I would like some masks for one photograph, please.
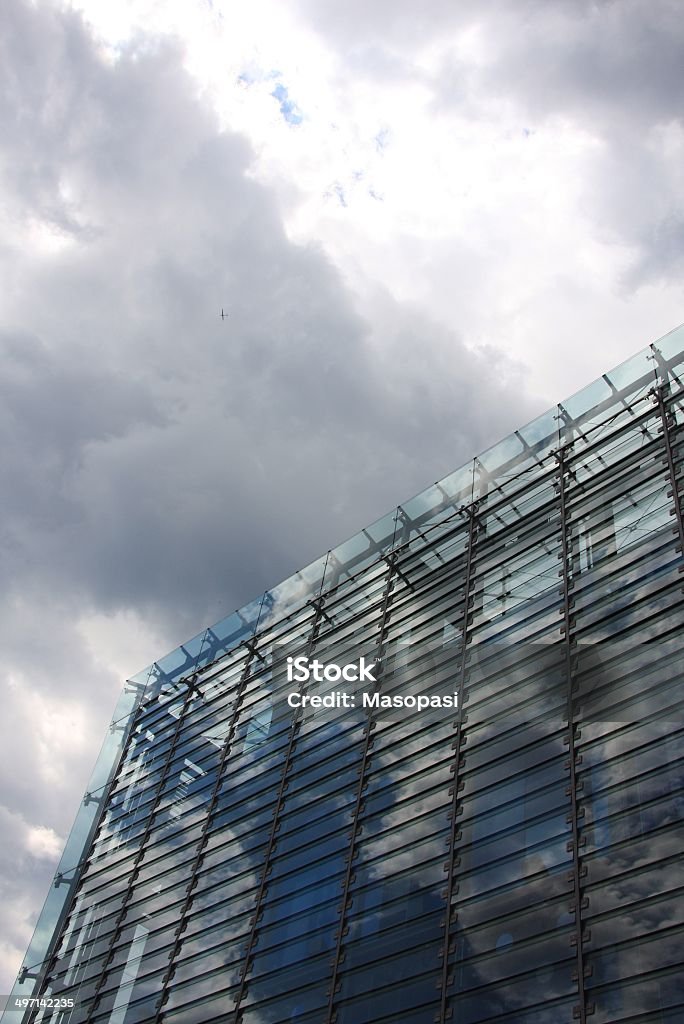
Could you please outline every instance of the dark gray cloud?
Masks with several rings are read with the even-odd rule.
[[[518,19],[516,5],[504,5],[506,20],[497,33],[493,20],[486,19],[491,52],[483,70],[483,88],[512,95],[536,116],[572,114],[579,124],[611,136],[681,119],[684,108],[684,84],[681,73],[684,32],[679,4],[672,0],[657,0],[647,7],[635,0],[622,2],[532,4],[525,19]]]
[[[481,26],[494,28],[496,36],[502,39],[513,30],[513,34],[524,38],[533,19],[541,17],[555,17],[571,11],[576,16],[584,16],[593,10],[611,6],[612,0],[491,0],[485,6],[478,0],[464,0],[456,5],[449,0],[431,0],[430,4],[416,5],[407,0],[379,0],[371,5],[359,0],[352,0],[342,7],[333,0],[294,0],[295,5],[310,24],[347,56],[356,52],[378,48],[395,53],[415,52],[437,41],[445,41],[459,32]]]
[[[78,19],[56,9],[19,20],[24,52],[33,45],[53,50],[44,73],[70,96],[72,79],[89,81],[85,109],[71,108],[67,125],[61,122],[63,109],[38,82],[18,91],[31,96],[35,109],[24,114],[63,142],[44,154],[39,197],[51,210],[59,201],[57,184],[74,177],[73,215],[94,226],[94,235],[51,257],[26,264],[6,309],[4,415],[14,441],[5,473],[12,483],[6,522],[16,526],[16,564],[37,563],[43,576],[64,581],[112,607],[131,602],[195,606],[226,592],[227,578],[254,577],[248,552],[270,535],[265,583],[427,482],[425,451],[430,451],[433,476],[447,470],[530,411],[524,404],[493,417],[499,383],[455,336],[438,338],[435,326],[385,298],[375,338],[334,268],[319,250],[294,246],[286,238],[271,195],[244,175],[248,152],[242,140],[220,133],[193,93],[173,44],[131,51],[112,67],[97,57]],[[285,541],[268,529],[276,523],[286,532],[308,515],[314,524]],[[22,176],[27,211],[39,209],[33,182]],[[424,357],[448,348],[449,356],[439,375]],[[42,68],[27,63],[13,73],[36,78]],[[250,592],[248,580],[228,587],[244,599]],[[54,106],[63,131],[55,129],[46,105]],[[320,514],[326,504],[337,511],[330,520]],[[230,311],[227,322],[217,318],[221,304]]]
[[[457,333],[438,329],[423,315],[382,294],[363,310],[321,250],[293,245],[286,237],[275,198],[247,174],[252,156],[245,139],[220,130],[183,69],[178,44],[141,38],[112,62],[105,59],[78,16],[58,6],[7,0],[0,10],[0,175],[7,229],[0,266],[6,284],[0,308],[1,539],[5,589],[0,615],[6,697],[2,751],[4,812],[15,824],[11,859],[6,862],[2,965],[9,985],[12,960],[25,942],[58,846],[72,816],[119,685],[84,635],[83,621],[96,614],[135,613],[175,644],[292,572],[530,416],[535,408],[514,385],[515,367],[468,353]]]

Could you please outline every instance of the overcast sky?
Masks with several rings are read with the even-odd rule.
[[[1,1],[0,6],[0,541],[3,583],[0,606],[4,700],[0,720],[0,991],[10,990],[123,680],[483,449],[684,320],[684,20],[677,0],[427,0],[249,0]]]

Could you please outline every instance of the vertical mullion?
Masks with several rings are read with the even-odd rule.
[[[258,932],[258,923],[262,913],[262,907],[267,886],[268,877],[272,869],[272,859],[277,833],[280,826],[280,817],[290,769],[292,765],[292,756],[301,725],[302,718],[301,713],[295,713],[291,723],[289,740],[285,753],[280,783],[278,789],[270,833],[264,857],[263,870],[257,892],[253,916],[247,941],[235,999],[234,1018],[235,1024],[239,1024],[241,1018],[240,1005],[247,989],[247,981]],[[313,649],[323,620],[323,600],[309,602],[314,611],[310,636],[305,649],[307,658]],[[301,691],[304,684],[300,684]]]
[[[556,454],[558,478],[559,507],[561,523],[562,601],[564,660],[567,690],[566,713],[568,728],[568,758],[569,780],[571,839],[568,845],[572,853],[572,868],[571,877],[573,888],[572,905],[575,921],[574,941],[576,952],[576,966],[574,974],[578,987],[578,1005],[573,1008],[573,1018],[585,1024],[588,1013],[592,1012],[586,1003],[585,980],[585,969],[583,953],[582,902],[581,880],[585,872],[580,862],[579,850],[581,839],[579,833],[579,811],[577,795],[577,760],[576,743],[578,735],[574,718],[574,666],[572,652],[572,633],[574,629],[574,621],[571,615],[572,555],[570,543],[566,488],[568,474],[567,459],[567,450],[571,445],[561,446]]]
[[[141,697],[126,727],[128,730],[125,741],[120,752],[117,765],[106,785],[100,799],[99,812],[94,820],[82,850],[80,863],[76,865],[74,877],[71,881],[71,890],[59,921],[53,932],[51,948],[46,957],[42,980],[40,982],[38,996],[44,995],[50,980],[50,976],[58,961],[57,951],[64,932],[64,926],[73,910],[84,868],[93,845],[96,833],[104,815],[110,795],[123,769],[136,727],[143,713],[143,705]],[[36,1019],[38,1009],[28,1010],[26,1017],[26,1024]]]
[[[340,966],[343,960],[343,941],[348,929],[346,922],[350,887],[354,880],[354,862],[356,855],[356,844],[360,829],[359,819],[363,802],[363,794],[367,786],[367,772],[370,750],[372,746],[372,734],[375,724],[371,710],[364,731],[364,740],[359,769],[359,780],[352,815],[352,827],[350,832],[345,874],[342,885],[342,894],[339,912],[340,917],[335,940],[335,947],[325,1020],[325,1024],[333,1024],[336,1019],[335,996],[340,984],[339,978]],[[378,634],[378,656],[381,665],[385,650],[385,642],[395,575],[405,579],[398,569],[396,552],[386,558],[388,570],[382,602]],[[381,676],[376,683],[376,691],[381,687]]]
[[[185,898],[181,907],[173,945],[169,955],[169,966],[163,978],[155,1018],[155,1024],[159,1024],[162,1019],[163,1007],[169,997],[169,987],[176,970],[174,962],[181,948],[183,941],[182,935],[187,927],[187,915],[193,901],[193,893],[197,883],[197,877],[204,857],[204,853],[223,780],[223,773],[228,760],[245,690],[251,677],[251,668],[253,660],[259,656],[255,644],[247,644],[247,648],[249,653],[236,690],[234,707],[231,716],[227,733],[218,763],[216,781],[213,787],[204,823],[199,837],[197,849],[191,865]]]
[[[670,483],[673,511],[677,524],[676,532],[678,532],[680,553],[684,553],[684,522],[681,499],[678,488],[677,472],[671,438],[672,425],[672,418],[665,405],[664,392],[667,385],[660,385],[651,392],[657,405],[661,420],[663,441]]]
[[[120,935],[128,905],[132,896],[141,861],[146,851],[145,845],[152,829],[152,822],[168,776],[168,771],[174,755],[187,711],[192,698],[197,692],[194,673],[188,680],[184,680],[187,688],[181,711],[176,721],[167,755],[164,762],[149,811],[139,847],[134,859],[121,907],[117,915],[108,952],[106,956],[92,996],[90,1000],[90,1014],[96,1010],[101,991],[106,981],[108,968],[114,954],[114,947]]]
[[[454,743],[453,780],[450,789],[452,800],[450,811],[449,857],[445,867],[447,874],[446,887],[443,893],[445,900],[444,937],[440,953],[442,964],[441,969],[439,1013],[435,1020],[442,1024],[452,1016],[452,1010],[448,1007],[449,965],[449,956],[451,940],[451,926],[458,916],[452,913],[452,899],[458,887],[455,882],[457,869],[460,865],[460,859],[456,855],[456,845],[460,836],[457,828],[459,779],[459,771],[461,767],[462,729],[465,719],[463,711],[464,699],[464,688],[467,672],[467,647],[470,640],[469,622],[470,595],[474,582],[473,564],[479,526],[478,505],[476,501],[465,510],[469,519],[465,573],[463,629],[457,717],[454,726],[457,731]]]

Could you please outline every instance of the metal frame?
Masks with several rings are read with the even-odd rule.
[[[571,803],[569,822],[571,826],[571,838],[566,848],[572,853],[571,879],[573,890],[570,912],[574,914],[575,928],[573,939],[576,951],[576,965],[574,975],[578,988],[578,1003],[573,1009],[573,1017],[586,1024],[587,1016],[593,1012],[593,1005],[587,1003],[585,988],[585,977],[588,969],[584,961],[582,911],[584,904],[582,892],[582,879],[587,873],[580,861],[580,848],[585,841],[580,837],[577,768],[578,756],[576,745],[579,734],[579,728],[575,720],[575,663],[573,659],[574,631],[575,622],[571,612],[571,591],[573,584],[573,560],[572,543],[566,505],[568,476],[572,473],[568,466],[568,452],[573,449],[571,444],[566,446],[561,446],[556,454],[558,469],[557,487],[561,524],[562,627],[567,695],[566,715],[568,731],[566,739],[568,750],[566,765],[569,775],[569,785],[566,791]]]
[[[272,859],[280,824],[280,816],[288,783],[288,776],[293,760],[293,753],[302,722],[302,715],[300,713],[293,716],[290,728],[290,734],[284,760],[269,837],[264,857],[263,867],[256,898],[250,930],[245,948],[237,992],[234,999],[233,1021],[238,1024],[242,1018],[240,1006],[248,985],[248,975],[250,971],[256,942],[264,897],[272,867]],[[323,618],[321,601],[312,604],[314,615],[311,625],[311,632],[306,647],[306,655],[309,656],[314,649]]]
[[[339,922],[335,939],[335,950],[332,962],[332,971],[329,988],[325,1024],[335,1024],[337,1016],[334,1004],[339,985],[340,966],[344,959],[343,941],[348,929],[346,922],[346,915],[350,905],[349,889],[354,879],[354,861],[357,853],[356,848],[357,838],[361,831],[360,817],[363,803],[363,795],[368,783],[367,772],[370,751],[373,743],[372,734],[375,727],[375,721],[371,713],[364,730],[364,739],[358,771],[359,778],[352,815],[352,825],[349,841],[339,914]],[[388,571],[383,595],[379,627],[378,654],[381,664],[385,651],[385,639],[390,611],[394,581],[394,574],[401,575],[396,565],[396,558],[387,558]],[[381,689],[382,675],[377,681],[377,690]]]
[[[451,982],[449,958],[451,953],[451,927],[457,921],[458,913],[452,910],[452,901],[459,888],[455,881],[460,861],[455,849],[460,836],[457,823],[459,807],[460,772],[464,765],[462,761],[462,729],[467,719],[464,710],[466,694],[468,645],[470,641],[469,625],[471,594],[474,584],[473,563],[476,551],[477,536],[480,525],[478,517],[478,502],[463,510],[468,517],[468,527],[465,578],[465,595],[463,615],[463,629],[459,689],[458,714],[453,726],[456,730],[453,761],[453,779],[450,789],[452,800],[450,811],[450,832],[448,842],[449,857],[444,867],[447,873],[446,886],[443,895],[445,902],[444,933],[443,944],[440,953],[442,963],[441,972],[439,1013],[435,1015],[435,1024],[443,1024],[454,1016],[448,1004],[448,989]]]
[[[353,593],[368,571],[376,571],[377,590],[374,629],[379,628],[379,653],[383,653],[394,602],[405,593],[429,588],[431,579],[446,579],[451,570],[428,559],[419,582],[408,566],[414,556],[416,560],[463,532],[463,516],[468,521],[465,554],[450,585],[464,586],[463,631],[449,815],[444,917],[440,951],[438,1024],[445,1024],[454,1015],[450,1003],[458,890],[459,794],[465,762],[464,755],[469,652],[479,627],[473,625],[473,614],[481,610],[477,556],[486,535],[477,516],[494,517],[506,529],[542,520],[542,512],[556,512],[559,520],[552,533],[560,543],[560,627],[566,688],[568,797],[570,802],[571,910],[574,915],[574,964],[578,993],[574,1018],[585,1024],[592,1011],[585,982],[589,969],[584,922],[586,866],[583,862],[581,736],[576,699],[577,674],[577,627],[573,611],[579,542],[572,503],[583,487],[574,475],[594,454],[598,472],[629,474],[640,453],[631,452],[608,467],[601,454],[607,438],[619,441],[621,433],[641,429],[656,450],[666,469],[680,557],[684,546],[684,522],[681,489],[680,427],[673,418],[672,405],[683,393],[671,394],[674,360],[664,358],[657,346],[650,346],[655,367],[620,389],[606,376],[611,395],[574,419],[563,403],[557,406],[558,437],[530,443],[517,431],[520,452],[491,471],[474,459],[471,486],[477,465],[484,494],[457,509],[441,485],[442,503],[413,517],[397,506],[393,537],[389,529],[379,543],[365,530],[366,547],[338,569],[335,579],[325,573],[338,559],[330,552],[318,592],[276,621],[285,624],[308,604],[313,611],[304,653],[311,654],[326,627],[336,628],[330,605],[342,588]],[[241,674],[206,813],[189,869],[189,878],[154,1014],[154,1024],[161,1024],[219,797],[244,696],[260,648],[278,624],[271,623],[259,630],[261,612],[249,641],[242,641],[249,652]],[[181,647],[185,660],[178,672],[192,672],[174,685],[187,687],[181,712],[170,732],[171,741],[149,809],[104,958],[89,1004],[96,1010],[104,988],[160,800],[191,704],[198,671],[204,673],[236,659],[236,648],[215,657],[216,646],[207,651],[212,660],[198,670],[202,652],[194,660],[186,647]],[[337,994],[343,963],[348,907],[362,827],[363,797],[373,745],[374,718],[370,714],[359,749],[359,777],[355,795],[325,1015],[326,1024],[335,1024]],[[248,987],[288,783],[302,721],[300,712],[293,717],[252,916],[241,965],[232,1020],[240,1024],[241,1006]],[[128,733],[104,791],[101,802],[35,989],[43,992],[58,961],[56,950],[82,881],[87,855],[123,766],[136,728],[151,703],[141,700],[127,721]],[[553,482],[557,491],[530,512],[517,503],[533,488]],[[656,405],[662,431],[650,426]],[[382,573],[377,568],[384,563],[386,574],[380,601]]]
[[[158,781],[137,852],[134,858],[132,869],[124,893],[121,907],[117,914],[108,952],[105,957],[93,994],[89,999],[90,1007],[89,1013],[95,1013],[108,975],[108,968],[114,955],[114,947],[123,927],[128,903],[130,902],[142,859],[146,852],[145,845],[152,829],[152,822],[168,777],[168,771],[174,755],[186,713],[193,697],[199,692],[196,683],[196,676],[192,675],[188,680],[183,680],[186,690],[181,711],[176,720],[169,747]]]
[[[245,643],[249,653],[236,690],[234,706],[216,770],[216,780],[210,797],[205,820],[198,840],[197,849],[191,867],[185,898],[181,907],[173,945],[169,954],[169,967],[163,978],[159,996],[155,1024],[159,1024],[163,1018],[163,1008],[169,997],[169,986],[175,973],[174,961],[183,944],[183,933],[187,926],[187,915],[193,901],[193,893],[196,886],[198,873],[204,857],[205,849],[224,777],[224,771],[230,753],[245,690],[250,679],[253,660],[260,656],[253,644]]]

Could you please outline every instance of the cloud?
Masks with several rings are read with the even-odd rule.
[[[515,365],[501,356],[492,374],[489,361],[467,349],[461,337],[378,285],[357,296],[320,246],[289,240],[276,193],[253,178],[254,152],[244,136],[223,129],[183,66],[181,47],[168,38],[135,37],[114,58],[97,43],[80,17],[62,6],[7,0],[0,13],[1,114],[8,127],[0,139],[0,178],[5,198],[0,268],[7,283],[0,306],[1,422],[9,442],[0,450],[2,541],[5,593],[0,609],[6,699],[3,720],[4,812],[26,823],[6,865],[5,886],[18,894],[3,912],[11,949],[4,959],[6,986],[45,890],[46,868],[70,822],[122,680],[171,647],[288,575],[527,418],[539,407],[520,390]],[[101,653],[120,644],[125,650],[116,660]]]
[[[681,74],[684,33],[680,5],[673,0],[659,0],[646,8],[636,0],[590,2],[497,0],[490,4],[436,2],[421,8],[407,2],[338,5],[299,0],[299,7],[336,54],[353,61],[357,79],[383,79],[388,62],[400,62],[403,81],[412,78],[430,93],[432,114],[457,125],[460,120],[498,123],[502,134],[541,132],[547,140],[562,139],[574,133],[574,159],[554,170],[561,186],[578,173],[576,156],[581,153],[577,203],[587,229],[599,243],[623,249],[626,264],[615,285],[627,296],[642,286],[679,283],[684,259],[682,236],[684,194],[680,171],[684,145],[684,80]]]
[[[352,493],[336,502],[346,510],[343,530],[385,507],[398,463],[409,491],[423,484],[420,452],[428,441],[445,472],[453,464],[454,436],[464,457],[478,447],[493,423],[487,392],[498,388],[454,333],[439,330],[415,310],[405,310],[388,296],[375,304],[373,325],[320,249],[288,242],[272,195],[245,176],[250,154],[243,140],[218,131],[181,68],[177,48],[167,43],[126,51],[114,66],[85,44],[80,20],[51,10],[49,33],[35,10],[35,46],[61,31],[80,45],[52,45],[55,53],[69,53],[68,63],[47,68],[68,93],[70,77],[82,78],[74,52],[89,69],[90,87],[83,123],[70,123],[67,133],[83,139],[77,158],[68,144],[52,153],[45,180],[60,181],[67,165],[81,185],[72,202],[80,214],[100,226],[98,235],[60,257],[27,261],[4,315],[17,326],[4,333],[4,353],[10,372],[3,386],[4,410],[16,443],[5,471],[13,483],[7,509],[18,564],[35,561],[43,575],[78,587],[113,608],[139,599],[172,605],[181,597],[225,590],[233,537],[262,533],[274,517],[274,502],[300,517],[312,495],[334,491],[340,482],[331,462],[375,483],[361,507]],[[461,412],[447,439],[443,417],[462,381],[481,377],[482,397],[475,406],[464,386]],[[413,353],[427,344],[444,364],[445,375],[434,374]],[[337,524],[318,526],[313,557]],[[37,116],[47,120],[45,90],[36,87]],[[507,418],[512,424],[531,409],[520,404]],[[21,469],[26,456],[40,472],[33,477]],[[220,548],[224,552],[209,581],[205,575]],[[183,540],[201,534],[204,552]],[[228,322],[217,317],[221,305],[231,310]],[[367,437],[377,438],[377,452],[368,451]]]
[[[2,937],[0,941],[0,973],[6,993],[10,991],[19,965],[30,940],[37,908],[41,905],[49,888],[64,839],[49,828],[31,825],[21,813],[8,811],[6,807],[0,805],[0,828],[3,838],[0,854],[0,898],[2,902]]]
[[[46,859],[56,864],[62,851],[63,845],[63,838],[59,836],[51,829],[44,826],[29,828],[27,839],[27,848],[29,853],[37,858]]]
[[[504,7],[496,28],[493,16],[485,17],[480,32],[485,39],[476,68],[470,67],[469,93],[488,105],[498,102],[509,106],[511,116],[522,117],[546,132],[565,121],[586,137],[587,154],[579,202],[596,237],[629,250],[631,265],[620,281],[627,293],[649,282],[680,280],[683,258],[681,209],[684,198],[680,169],[684,143],[684,83],[680,72],[684,41],[680,5],[664,0],[648,8],[631,0],[624,3],[608,2],[588,5],[550,4],[533,9],[522,27],[517,8]],[[447,55],[440,69],[435,94],[439,103],[449,107],[455,92],[451,85],[462,73]]]
[[[488,34],[491,51],[481,67],[485,88],[511,94],[537,116],[569,114],[590,128],[613,135],[675,120],[682,120],[684,85],[679,72],[684,35],[678,4],[664,0],[655,3],[647,10],[635,0],[622,3],[609,2],[586,4],[540,4],[524,22],[524,32],[513,5],[507,5],[507,27],[512,29],[514,19],[520,30]]]

